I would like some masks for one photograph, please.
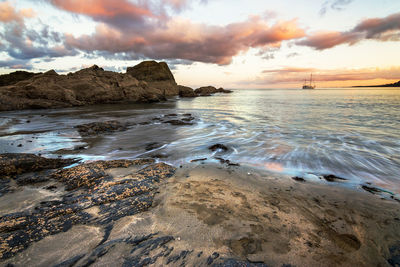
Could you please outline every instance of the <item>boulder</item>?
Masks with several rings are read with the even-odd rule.
[[[195,93],[200,96],[209,96],[216,93],[230,93],[233,91],[229,90],[226,90],[222,88],[220,88],[218,89],[212,86],[204,86],[206,87],[201,87],[194,90]]]
[[[150,86],[158,89],[163,95],[168,96],[174,96],[179,94],[179,89],[173,75],[168,66],[165,62],[148,61],[144,61],[137,65],[132,67],[128,67],[126,73],[131,76],[138,80],[147,82]]]
[[[197,95],[192,88],[186,86],[178,85],[179,92],[179,96],[182,97],[196,97]]]

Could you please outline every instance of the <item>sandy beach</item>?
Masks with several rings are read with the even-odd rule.
[[[173,176],[162,180],[153,191],[154,197],[150,207],[133,215],[125,214],[105,224],[97,220],[104,216],[103,204],[93,205],[84,210],[92,219],[74,225],[66,231],[43,237],[15,255],[2,261],[2,265],[11,264],[18,266],[87,266],[140,266],[144,265],[157,266],[169,265],[206,266],[299,266],[397,266],[399,258],[400,221],[399,216],[400,206],[397,201],[385,199],[361,190],[349,189],[335,185],[296,181],[289,177],[252,168],[197,162],[184,165],[177,169]],[[0,208],[2,216],[13,210],[12,205],[32,211],[44,199],[51,201],[62,199],[66,192],[62,186],[43,197],[43,188],[55,182],[51,180],[45,183],[26,186],[16,186],[15,191],[4,196],[11,199],[19,195],[19,201]],[[128,179],[137,179],[140,167],[107,168],[107,173],[114,180],[107,185]],[[21,190],[30,190],[32,194],[22,194],[27,198],[21,199]],[[155,167],[152,172],[144,175],[154,175]],[[19,203],[26,203],[25,208]]]

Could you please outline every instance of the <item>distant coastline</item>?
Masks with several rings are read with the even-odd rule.
[[[358,87],[356,88],[363,87],[400,87],[400,81],[397,81],[399,82],[389,84],[379,85],[363,86],[352,86],[354,87]]]

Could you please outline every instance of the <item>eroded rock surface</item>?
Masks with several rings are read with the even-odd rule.
[[[61,169],[50,177],[64,184],[67,192],[58,199],[49,201],[43,201],[32,210],[2,215],[0,219],[0,259],[6,259],[25,249],[33,243],[43,239],[47,236],[67,231],[77,224],[108,225],[123,217],[133,215],[145,211],[151,207],[158,183],[172,176],[176,168],[163,163],[154,164],[154,159],[138,159],[134,160],[101,161],[80,165],[67,169]],[[122,169],[134,168],[129,175],[121,176],[114,176],[107,172],[110,169]],[[111,229],[109,225],[104,229]]]

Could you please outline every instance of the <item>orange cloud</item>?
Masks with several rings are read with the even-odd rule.
[[[352,45],[366,39],[371,39],[379,41],[398,41],[400,38],[400,13],[396,13],[383,18],[378,18],[366,19],[362,21],[351,30],[346,32],[319,32],[308,36],[303,40],[297,42],[298,45],[310,46],[318,50],[322,50],[334,47],[341,44],[347,44]]]
[[[134,17],[153,16],[152,12],[148,8],[139,6],[126,0],[84,0],[86,1],[78,0],[51,0],[51,3],[55,6],[61,9],[74,13],[86,15],[96,17],[96,16],[105,17],[113,17],[119,15],[128,15]]]
[[[34,13],[32,9],[21,9],[20,11],[16,11],[13,6],[11,6],[9,2],[0,2],[0,21],[6,23],[12,22],[15,21],[21,23],[23,22],[24,18],[30,18],[34,16]]]

